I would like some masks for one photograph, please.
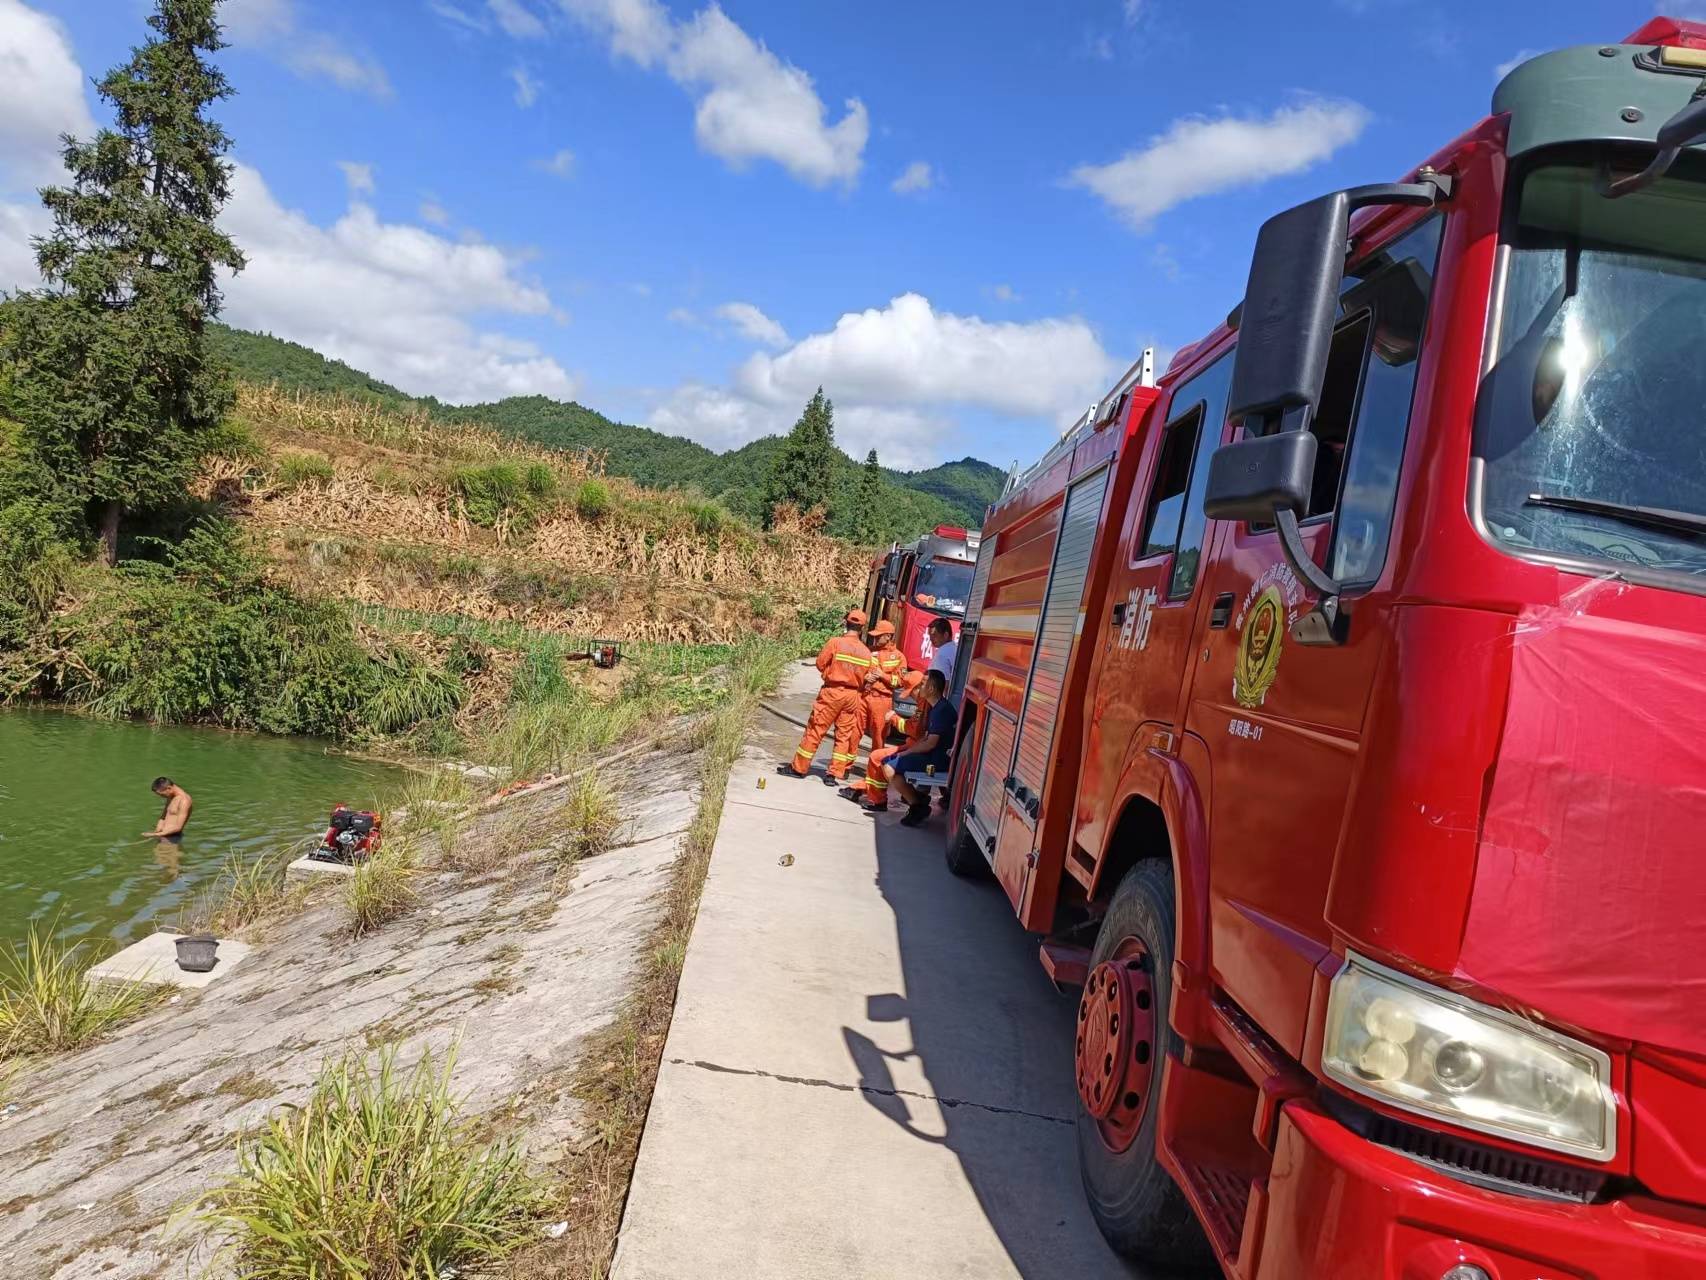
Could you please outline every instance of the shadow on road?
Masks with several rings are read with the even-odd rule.
[[[902,1024],[910,1034],[909,1051],[885,1050],[854,1028],[843,1031],[867,1103],[918,1139],[942,1145],[954,1154],[988,1221],[1021,1277],[1130,1280],[1143,1274],[1116,1257],[1103,1241],[1083,1201],[1075,1149],[1071,1034],[1077,1001],[1054,990],[1036,961],[1036,941],[1020,929],[997,885],[957,879],[946,869],[942,855],[943,819],[938,813],[920,831],[899,827],[899,810],[874,820],[878,888],[895,916],[905,993],[872,993],[866,1001],[869,1022]],[[913,1059],[929,1083],[924,1094],[897,1089],[893,1064]]]

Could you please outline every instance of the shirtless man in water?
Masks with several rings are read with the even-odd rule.
[[[152,785],[153,792],[165,800],[165,806],[155,828],[143,835],[155,838],[155,861],[161,868],[168,883],[175,881],[180,871],[182,833],[189,819],[193,803],[192,797],[169,778],[163,776],[155,779]]]
[[[152,784],[152,791],[167,802],[156,827],[143,835],[176,840],[180,838],[191,814],[193,800],[189,793],[174,783],[169,777],[157,777]]]

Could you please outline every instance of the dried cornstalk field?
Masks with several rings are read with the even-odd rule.
[[[445,424],[423,413],[400,413],[363,401],[241,385],[238,410],[265,450],[265,459],[210,458],[195,489],[240,513],[270,550],[280,576],[303,588],[359,603],[511,623],[576,635],[605,634],[635,641],[726,642],[792,625],[796,609],[862,591],[870,552],[822,534],[811,517],[785,519],[775,532],[759,532],[715,509],[707,530],[703,498],[646,489],[604,473],[601,455],[536,448],[479,425]],[[545,464],[556,478],[556,495],[522,516],[506,513],[484,526],[471,520],[450,479],[454,466],[496,463]],[[608,496],[608,508],[588,514],[573,500],[578,484],[595,481]]]

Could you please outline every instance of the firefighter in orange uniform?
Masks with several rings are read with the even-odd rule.
[[[856,758],[861,731],[862,695],[867,676],[872,668],[872,655],[858,637],[867,620],[864,612],[855,608],[845,616],[845,633],[826,642],[815,662],[824,683],[814,704],[805,733],[792,761],[778,766],[777,772],[805,776],[824,736],[834,726],[834,743],[827,782],[830,786],[843,779]]]
[[[906,658],[894,641],[895,629],[892,623],[884,620],[874,624],[869,633],[873,666],[863,693],[862,731],[870,735],[872,751],[885,745],[890,717],[896,692],[906,687]]]
[[[886,711],[882,729],[878,730],[885,738],[889,728],[901,729],[905,736],[905,742],[899,746],[880,745],[872,749],[866,766],[866,782],[864,788],[844,788],[841,794],[851,799],[864,798],[861,807],[870,810],[887,810],[889,785],[880,767],[884,761],[911,750],[924,737],[928,712],[928,707],[920,700],[914,713],[904,720],[891,709]]]

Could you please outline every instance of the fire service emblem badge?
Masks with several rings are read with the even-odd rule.
[[[1286,621],[1286,602],[1279,585],[1271,583],[1245,610],[1233,675],[1233,694],[1237,704],[1248,709],[1260,707],[1277,677]]]

